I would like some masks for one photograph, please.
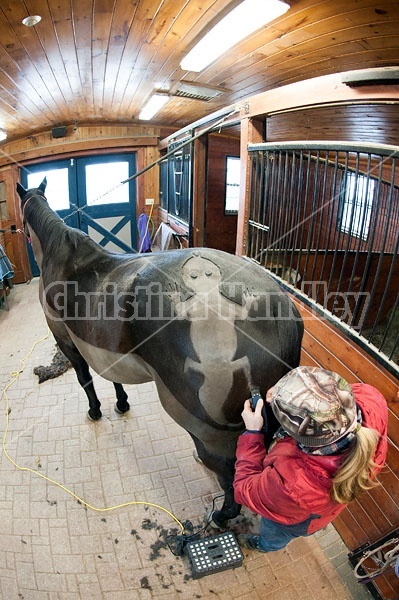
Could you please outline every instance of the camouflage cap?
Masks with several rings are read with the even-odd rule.
[[[352,391],[347,381],[337,374],[318,367],[297,367],[280,379],[271,391],[271,406],[276,417],[285,431],[302,445],[311,447],[324,446],[332,443],[343,437],[347,433],[355,429],[357,424],[357,414],[356,405]]]

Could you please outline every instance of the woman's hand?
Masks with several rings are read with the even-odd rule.
[[[252,431],[261,431],[263,426],[264,422],[261,412],[263,407],[263,401],[261,398],[257,403],[255,411],[253,411],[251,406],[251,402],[249,399],[244,402],[244,408],[241,414],[243,420],[245,425],[246,429]]]

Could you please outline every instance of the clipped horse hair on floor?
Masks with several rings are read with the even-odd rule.
[[[33,369],[34,374],[38,376],[39,380],[39,384],[50,379],[58,377],[64,373],[69,369],[72,368],[72,364],[57,346],[56,348],[56,352],[53,357],[51,364],[48,366],[39,365]]]

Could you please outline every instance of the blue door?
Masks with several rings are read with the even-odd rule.
[[[48,162],[30,166],[21,171],[21,183],[26,188],[37,187],[46,175],[47,179],[46,196],[50,205],[69,226],[76,227],[87,233],[97,242],[111,251],[120,252],[136,252],[136,190],[135,179],[122,184],[136,172],[136,158],[134,154],[115,154],[96,157],[73,158],[66,160]],[[29,245],[28,249],[33,276],[39,276],[39,271]]]

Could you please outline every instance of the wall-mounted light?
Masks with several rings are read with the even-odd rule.
[[[22,24],[28,27],[32,27],[38,24],[41,20],[41,16],[39,15],[33,15],[26,17],[22,20]]]
[[[7,137],[7,133],[3,130],[0,130],[0,141],[4,141]]]
[[[286,2],[279,0],[245,0],[227,15],[200,40],[181,62],[181,67],[183,70],[199,72],[233,46],[243,39],[273,20],[285,13],[290,7]]]
[[[143,108],[139,115],[139,120],[150,120],[169,100],[169,96],[166,94],[154,93],[151,97],[148,102]]]
[[[363,69],[346,72],[342,74],[341,79],[342,83],[352,87],[376,85],[399,85],[399,67],[393,66],[384,67]]]

